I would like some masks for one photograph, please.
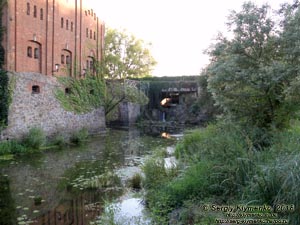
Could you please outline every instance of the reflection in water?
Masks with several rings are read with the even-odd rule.
[[[13,200],[11,194],[10,187],[10,183],[8,177],[4,175],[0,174],[0,224],[3,225],[10,225],[15,224],[15,209]]]
[[[130,164],[131,157],[141,157],[157,147],[170,144],[168,140],[141,135],[137,130],[122,131],[118,130],[110,130],[107,134],[94,138],[84,146],[76,148],[67,148],[61,151],[51,151],[41,154],[16,159],[7,164],[0,163],[0,173],[7,174],[8,177],[1,176],[0,197],[0,224],[8,225],[13,224],[56,225],[70,224],[79,225],[88,225],[90,221],[94,221],[96,217],[102,214],[104,202],[118,198],[123,193],[121,180],[113,172],[117,168],[121,168]]]

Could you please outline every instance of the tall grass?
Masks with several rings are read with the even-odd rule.
[[[294,126],[287,130],[275,133],[269,133],[265,135],[269,138],[261,137],[261,140],[266,140],[266,145],[258,145],[256,140],[252,139],[260,133],[256,129],[244,128],[228,123],[221,123],[214,125],[209,125],[206,129],[198,130],[186,135],[182,141],[176,146],[176,155],[179,160],[185,162],[186,167],[185,171],[170,180],[158,179],[164,181],[158,186],[151,186],[146,197],[149,203],[150,208],[154,214],[159,215],[167,221],[168,214],[175,209],[182,217],[186,216],[186,219],[194,223],[207,224],[202,221],[210,220],[200,213],[187,214],[186,202],[190,202],[188,207],[191,212],[200,207],[197,202],[202,202],[208,199],[219,204],[252,204],[261,205],[266,204],[275,207],[276,205],[289,204],[295,206],[295,211],[283,213],[279,213],[279,217],[288,218],[291,225],[296,225],[300,224],[300,150],[300,126]],[[158,182],[154,178],[152,182]],[[147,178],[149,174],[145,173]]]
[[[23,140],[23,144],[28,148],[32,150],[39,150],[46,142],[46,137],[42,129],[37,127],[33,127],[35,128],[31,128],[28,133],[24,138]]]
[[[75,132],[74,132],[70,138],[71,143],[78,145],[80,145],[88,139],[89,134],[87,129],[85,128],[83,128],[79,130]]]
[[[6,141],[0,142],[0,155],[17,154],[25,153],[26,152],[26,148],[22,145],[16,141],[13,140],[10,140]]]

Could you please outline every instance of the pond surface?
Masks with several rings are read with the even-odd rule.
[[[0,225],[18,224],[51,225],[64,225],[69,224],[84,225],[89,224],[102,214],[104,210],[104,203],[120,198],[124,195],[124,176],[120,171],[125,168],[132,168],[132,172],[140,164],[144,156],[159,148],[165,148],[174,144],[174,139],[164,139],[159,136],[151,136],[143,134],[138,129],[122,130],[117,130],[111,129],[105,134],[93,138],[87,143],[80,147],[69,147],[62,150],[53,150],[38,154],[18,158],[10,161],[0,162]],[[128,209],[127,205],[134,205],[135,208],[140,198],[126,198],[118,203],[118,207]],[[138,211],[138,209],[133,209],[133,211]]]

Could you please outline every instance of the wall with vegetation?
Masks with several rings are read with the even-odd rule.
[[[2,133],[2,138],[21,138],[24,134],[28,133],[28,130],[33,127],[40,127],[48,136],[59,133],[67,134],[85,128],[92,132],[101,132],[105,127],[105,118],[104,111],[102,107],[87,113],[77,114],[73,112],[65,111],[55,96],[55,93],[59,88],[65,90],[65,87],[58,83],[55,77],[45,76],[38,73],[9,73],[10,80],[14,80],[14,84],[12,100],[9,108],[8,117],[8,126]]]

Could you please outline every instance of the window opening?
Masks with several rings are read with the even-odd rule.
[[[62,53],[61,58],[61,64],[64,64],[65,62],[65,57]]]
[[[32,94],[39,94],[40,92],[40,87],[37,85],[33,85],[32,88]]]
[[[68,54],[66,57],[66,64],[69,65],[71,64],[70,56]]]
[[[40,12],[40,20],[43,20],[43,9],[41,7]]]
[[[61,21],[61,28],[65,27],[64,26],[64,20],[62,16]]]
[[[27,3],[27,15],[30,15],[30,3]]]
[[[34,58],[37,59],[39,58],[39,50],[40,49],[36,48],[34,50]]]
[[[87,68],[85,69],[89,70],[89,60],[87,60],[86,63]]]
[[[90,64],[90,70],[93,70],[93,61],[91,59]]]
[[[31,58],[32,58],[32,47],[29,46],[27,49],[27,56]]]
[[[34,12],[33,12],[35,19],[37,16],[37,7],[38,6],[34,5]]]
[[[65,94],[70,94],[71,93],[71,89],[69,88],[65,88]]]

